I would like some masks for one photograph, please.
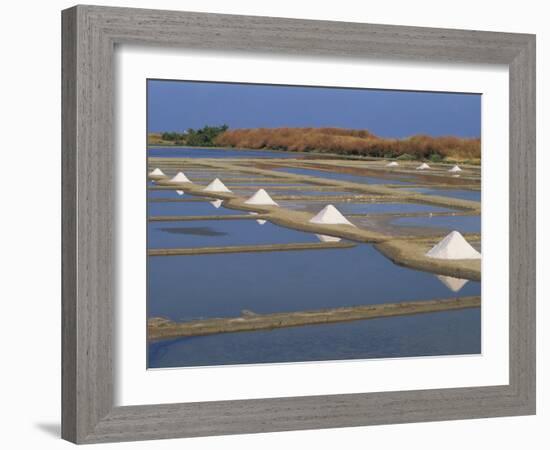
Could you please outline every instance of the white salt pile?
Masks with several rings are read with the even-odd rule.
[[[350,222],[332,205],[328,205],[323,209],[309,221],[310,223],[323,224],[339,224],[354,225]]]
[[[389,163],[385,166],[388,167],[395,167],[399,165],[397,162],[394,161]]]
[[[161,169],[157,168],[156,168],[151,172],[150,171],[149,176],[163,176],[165,175]]]
[[[447,171],[453,173],[457,172],[461,172],[462,170],[458,165],[455,165],[450,169]]]
[[[461,234],[457,231],[453,231],[449,234],[424,255],[431,258],[440,259],[458,260],[461,259],[481,259],[481,254],[467,242]]]
[[[328,243],[333,242],[340,242],[342,238],[326,235],[316,234],[317,238],[322,242]]]
[[[464,285],[468,282],[468,280],[446,276],[441,275],[437,275],[437,278],[450,290],[454,292],[457,292],[461,290]]]
[[[219,199],[216,200],[209,203],[217,209],[221,207],[223,203],[223,201]]]
[[[248,199],[243,203],[251,205],[264,205],[279,206],[269,195],[264,189],[260,189],[255,193]]]
[[[208,186],[203,189],[203,191],[208,192],[223,192],[228,193],[233,192],[225,186],[218,178],[215,178]]]
[[[170,179],[170,182],[177,183],[189,183],[191,182],[183,172],[178,172],[175,176]]]
[[[430,166],[426,163],[422,163],[420,166],[416,167],[416,170],[423,170],[430,169]]]

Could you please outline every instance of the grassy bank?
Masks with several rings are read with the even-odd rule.
[[[170,320],[158,317],[149,319],[147,327],[148,340],[158,340],[179,337],[200,336],[224,333],[266,330],[291,327],[365,320],[386,317],[392,317],[481,307],[481,300],[479,296],[458,298],[369,305],[356,306],[307,311],[264,314],[256,314],[248,311],[239,317],[229,318],[216,318],[183,322],[174,322]]]
[[[280,151],[314,153],[352,157],[366,157],[405,160],[415,160],[459,162],[474,164],[479,164],[481,159],[481,143],[479,138],[461,138],[453,136],[434,137],[426,135],[417,135],[400,139],[378,137],[367,130],[360,130],[337,128],[259,128],[230,130],[218,127],[206,127],[191,134],[163,133],[148,133],[148,146],[187,146],[217,148],[234,148],[256,150],[262,149]]]
[[[480,139],[475,138],[469,139],[452,136],[436,137],[424,135],[418,135],[400,139],[382,138],[375,135],[366,130],[360,130],[333,128],[256,128],[254,129],[243,129],[227,130],[216,137],[215,142],[219,146],[259,149],[268,149],[290,151],[308,152],[312,151],[346,155],[392,158],[404,160],[430,160],[435,162],[445,160],[479,162],[481,155],[481,146]]]

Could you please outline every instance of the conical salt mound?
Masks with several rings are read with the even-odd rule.
[[[203,189],[203,191],[208,192],[224,192],[228,193],[233,192],[225,186],[218,178],[215,178],[208,186]]]
[[[454,165],[451,169],[447,170],[450,172],[461,172],[462,170],[458,165]]]
[[[426,163],[422,163],[421,165],[416,168],[416,170],[424,170],[432,168]]]
[[[310,223],[323,224],[339,224],[354,225],[350,222],[332,205],[328,205],[323,209],[309,221]]]
[[[248,199],[243,203],[251,205],[266,205],[279,206],[269,195],[264,189],[260,189]]]
[[[217,209],[221,207],[223,203],[223,201],[219,199],[216,200],[209,203]]]
[[[481,254],[467,242],[461,234],[457,231],[453,231],[449,234],[424,255],[431,258],[442,259],[456,260],[461,259],[481,259]]]
[[[170,179],[170,182],[179,183],[189,183],[191,182],[183,172],[178,172],[175,176]]]
[[[157,168],[156,168],[151,172],[150,171],[149,176],[163,176],[165,175],[161,169]]]
[[[184,195],[185,192],[182,190],[176,190],[176,193],[180,196]]]
[[[317,234],[316,233],[317,238],[322,242],[328,243],[333,242],[340,242],[341,240],[341,238],[332,236]]]
[[[437,278],[450,290],[454,292],[457,292],[461,290],[464,285],[468,282],[468,280],[451,277],[447,276],[437,275]]]
[[[385,166],[388,167],[395,167],[399,165],[397,162],[394,161],[389,163]]]

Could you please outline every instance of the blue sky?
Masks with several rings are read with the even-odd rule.
[[[148,131],[181,131],[191,128],[200,128],[206,125],[219,125],[226,123],[231,128],[278,127],[313,127],[328,126],[371,130],[374,134],[384,137],[404,137],[416,134],[426,134],[435,136],[450,135],[465,137],[481,137],[481,95],[471,94],[329,88],[262,85],[154,80],[148,80]]]

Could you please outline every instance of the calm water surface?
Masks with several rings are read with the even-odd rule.
[[[428,195],[435,195],[454,198],[481,202],[481,191],[453,189],[442,189],[420,188],[408,188],[408,190]]]
[[[421,356],[472,354],[481,353],[480,318],[480,309],[432,313],[412,316],[388,318],[337,324],[319,325],[264,331],[247,332],[177,339],[152,343],[149,347],[149,368],[193,366],[206,366],[214,364],[243,364],[312,361]]]
[[[414,300],[444,298],[454,295],[434,274],[408,269],[394,264],[369,245],[359,245],[353,248],[254,253],[158,257],[149,257],[149,317],[162,316],[179,321],[197,318],[238,316],[244,308],[259,313],[268,313]],[[480,294],[480,283],[470,282],[458,293],[462,296]],[[204,243],[208,238],[197,236]]]
[[[401,185],[412,184],[409,182],[395,179],[356,175],[345,173],[339,173],[320,170],[301,168],[279,168],[274,170],[301,175],[305,175],[329,179],[341,180],[366,184],[403,184]]]
[[[148,222],[148,248],[195,248],[202,247],[248,245],[296,243],[301,242],[320,242],[315,235],[281,227],[267,221],[259,223],[255,219],[248,220],[219,220],[197,221],[167,222]]]
[[[210,201],[176,202],[148,202],[148,216],[188,216],[219,215],[224,215],[243,214],[243,211],[229,209],[222,206],[217,207],[212,204],[215,200]]]
[[[376,213],[380,214],[387,213],[438,212],[453,212],[452,209],[425,204],[405,203],[391,203],[335,202],[333,204],[338,210],[344,214],[369,214]],[[324,205],[314,201],[287,200],[279,202],[281,206],[289,209],[312,212],[316,212],[323,208]]]
[[[455,230],[464,233],[477,233],[481,232],[481,220],[480,216],[436,216],[432,217],[410,217],[398,218],[391,221],[391,225],[405,226],[442,228],[450,231]]]

